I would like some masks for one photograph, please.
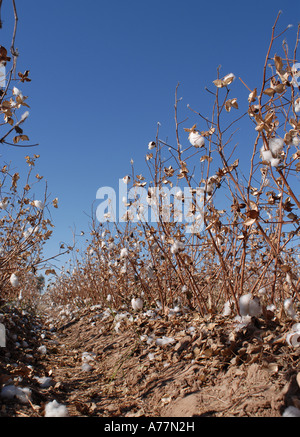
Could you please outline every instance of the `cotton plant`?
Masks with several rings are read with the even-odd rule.
[[[278,167],[281,161],[281,154],[283,150],[284,145],[284,141],[280,138],[271,138],[268,143],[268,149],[265,148],[265,146],[262,146],[260,151],[263,162],[263,163],[267,163],[271,165],[273,167]]]

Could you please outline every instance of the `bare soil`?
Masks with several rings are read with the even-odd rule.
[[[300,406],[299,363],[300,348],[292,348],[286,344],[285,337],[291,326],[291,321],[272,318],[254,318],[248,326],[236,332],[233,320],[223,317],[209,316],[203,319],[195,312],[170,317],[166,315],[154,320],[141,313],[133,313],[134,320],[123,318],[116,328],[116,319],[112,315],[104,319],[100,309],[87,308],[61,320],[54,310],[43,316],[37,317],[12,308],[2,311],[2,321],[7,329],[7,343],[5,348],[0,348],[0,389],[9,384],[30,388],[32,393],[28,402],[24,404],[15,399],[0,398],[0,416],[43,417],[45,404],[55,399],[67,407],[70,416],[135,417],[194,417],[198,416],[225,417],[280,417],[287,406]],[[88,371],[82,369],[82,356],[84,352],[94,354]],[[52,379],[51,387],[42,388],[36,378],[49,375]],[[172,344],[158,345],[156,339],[173,338]],[[48,351],[43,356],[37,349],[43,344]]]

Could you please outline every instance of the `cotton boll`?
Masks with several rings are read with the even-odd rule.
[[[300,323],[295,323],[292,327],[292,331],[294,332],[298,332],[300,335]]]
[[[41,210],[45,209],[44,208],[44,205],[42,201],[38,200],[36,200],[33,202],[35,207]]]
[[[274,167],[278,167],[278,166],[280,163],[280,158],[272,158],[270,161],[271,166]]]
[[[262,296],[265,295],[266,295],[266,291],[265,287],[263,287],[258,290],[258,294]]]
[[[158,346],[162,346],[174,343],[175,341],[175,339],[171,337],[169,337],[163,336],[162,338],[158,338],[156,339],[156,343]]]
[[[90,372],[93,368],[89,363],[85,362],[84,362],[81,367],[81,370],[85,372]]]
[[[141,310],[143,307],[143,299],[139,298],[132,298],[131,303],[133,309],[136,310]]]
[[[120,257],[121,259],[123,258],[127,258],[128,256],[128,252],[127,248],[122,248],[120,253]]]
[[[41,345],[37,350],[41,355],[46,355],[47,351],[47,349],[45,345]]]
[[[123,181],[126,185],[127,184],[129,183],[131,179],[129,175],[127,175],[123,177]]]
[[[22,92],[16,87],[14,85],[12,92],[13,90],[13,95],[18,96],[22,96]]]
[[[81,357],[83,362],[90,362],[95,360],[96,356],[96,354],[94,353],[87,352],[83,352]]]
[[[171,253],[176,254],[181,251],[183,251],[185,246],[184,247],[184,243],[178,240],[176,240],[171,247]]]
[[[23,121],[28,118],[29,114],[29,111],[26,111],[22,114],[20,122],[21,121]]]
[[[29,400],[31,396],[32,391],[28,388],[23,388],[12,385],[8,385],[8,386],[3,387],[1,391],[1,396],[2,398],[11,399],[16,399],[20,402],[24,404],[29,403]]]
[[[270,162],[272,158],[273,160],[272,152],[269,150],[265,150],[262,146],[261,152],[262,160],[265,161]]]
[[[269,148],[273,154],[275,156],[283,150],[284,145],[284,141],[280,138],[271,138],[269,141]]]
[[[247,315],[243,316],[236,316],[234,319],[235,323],[236,321],[237,323],[235,330],[235,331],[239,331],[244,328],[248,326],[251,322],[251,317],[250,315]]]
[[[204,147],[205,142],[205,138],[202,136],[197,132],[194,131],[189,134],[189,140],[192,145],[197,148],[201,148]]]
[[[154,141],[150,141],[152,142],[149,142],[148,147],[149,150],[151,150],[155,148],[156,147],[156,143]]]
[[[45,417],[66,417],[69,415],[68,412],[67,407],[61,404],[60,404],[55,400],[53,400],[53,401],[46,404],[45,409]]]
[[[15,397],[18,390],[19,389],[15,386],[13,385],[8,385],[3,387],[0,393],[1,398],[12,399]]]
[[[50,387],[52,385],[53,381],[51,377],[35,377],[35,378],[39,384],[41,388],[45,389]]]
[[[231,314],[232,310],[232,303],[229,299],[227,302],[225,302],[223,309],[222,315],[225,316],[229,316]]]
[[[4,200],[0,202],[0,209],[6,210],[5,209],[7,208],[8,204],[8,200]]]
[[[297,98],[294,103],[295,112],[300,112],[300,98]]]
[[[298,147],[300,143],[300,140],[298,136],[294,136],[292,140],[292,144],[296,147]]]
[[[185,285],[183,285],[182,290],[181,289],[182,293],[187,293],[188,291],[188,287]]]
[[[242,296],[241,297],[239,301],[240,311],[240,315],[243,316],[258,317],[261,313],[262,311],[259,300],[257,297],[253,297],[251,293],[249,293]]]
[[[296,319],[297,317],[297,315],[294,308],[292,298],[286,298],[284,302],[284,308],[287,315],[293,319]]]
[[[297,408],[293,406],[288,406],[284,411],[282,415],[282,417],[300,417],[300,410]]]
[[[13,273],[10,277],[10,282],[13,287],[18,287],[19,285],[19,280],[16,274]]]
[[[241,316],[245,316],[248,315],[249,311],[249,304],[252,298],[252,296],[251,292],[240,297],[239,302],[240,314]]]
[[[259,317],[257,316],[261,315],[262,311],[259,300],[257,297],[254,297],[254,298],[250,300],[249,305],[249,315],[255,317]]]
[[[227,84],[231,84],[235,79],[235,75],[233,73],[229,73],[229,74],[225,76],[222,80]]]

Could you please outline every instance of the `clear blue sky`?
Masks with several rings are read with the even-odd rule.
[[[298,0],[223,1],[169,0],[125,0],[95,1],[64,0],[58,1],[16,0],[19,17],[16,45],[19,50],[18,71],[30,70],[31,84],[18,86],[28,98],[30,116],[24,125],[24,133],[28,134],[31,142],[41,144],[37,149],[1,148],[2,160],[11,160],[17,168],[23,166],[24,156],[29,153],[40,153],[38,172],[47,179],[52,198],[59,197],[59,209],[52,212],[55,228],[52,240],[48,244],[45,255],[50,256],[56,253],[59,241],[72,241],[71,228],[76,227],[77,231],[87,230],[91,205],[96,199],[96,190],[102,186],[116,186],[120,178],[130,171],[130,158],[134,159],[137,172],[144,169],[144,158],[148,143],[155,137],[157,121],[161,122],[160,139],[174,136],[173,104],[176,84],[180,81],[180,94],[183,98],[182,117],[190,116],[189,126],[199,121],[186,108],[187,104],[204,113],[210,98],[204,90],[216,77],[216,69],[221,63],[224,75],[231,72],[245,80],[251,88],[256,86],[269,42],[272,26],[279,10],[283,11],[279,23],[279,29],[294,24],[285,37],[294,44],[296,28],[300,17],[300,4]],[[11,1],[4,0],[2,9],[3,28],[0,32],[2,45],[9,46],[11,38]],[[236,83],[241,91],[243,85]]]

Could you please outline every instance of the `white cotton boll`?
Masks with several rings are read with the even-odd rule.
[[[5,64],[4,66],[2,62],[0,64],[0,87],[2,88],[6,88],[6,71]]]
[[[240,311],[240,315],[243,316],[258,317],[261,313],[262,311],[259,300],[257,297],[253,297],[251,293],[248,293],[240,297],[239,303]]]
[[[238,331],[239,331],[244,328],[248,326],[251,322],[251,317],[250,315],[246,315],[241,317],[240,316],[236,316],[234,319],[235,323],[236,321],[237,323],[235,330]]]
[[[154,141],[150,141],[152,142],[149,142],[148,147],[149,150],[151,150],[155,148],[156,147],[156,143]]]
[[[35,378],[39,384],[41,388],[46,389],[50,387],[53,383],[53,381],[51,377],[35,377]]]
[[[82,358],[82,362],[87,362],[94,361],[96,357],[96,354],[95,353],[83,352],[82,355],[81,360]]]
[[[149,360],[151,361],[155,360],[155,354],[153,353],[149,353],[148,356]]]
[[[229,300],[225,302],[223,309],[222,315],[225,316],[229,316],[231,314],[232,310],[232,302]]]
[[[298,147],[300,143],[300,141],[299,137],[295,136],[294,136],[292,140],[292,144],[296,147]]]
[[[129,175],[127,175],[123,177],[123,181],[126,185],[127,184],[129,183],[131,179]]]
[[[179,189],[174,195],[174,197],[178,200],[184,200],[184,195],[183,191]]]
[[[300,410],[297,408],[293,406],[288,406],[284,411],[282,415],[282,417],[300,417]]]
[[[294,103],[295,112],[300,112],[300,98],[297,98]]]
[[[84,362],[81,367],[81,370],[85,372],[90,372],[93,368],[88,362]]]
[[[202,136],[197,132],[191,132],[189,135],[189,140],[192,145],[197,148],[201,148],[204,147],[205,142],[205,138]]]
[[[277,167],[280,163],[280,158],[272,158],[270,162],[271,166],[273,167]]]
[[[120,258],[127,258],[128,256],[128,252],[127,248],[122,248],[120,254]]]
[[[20,388],[20,392],[18,392],[16,396],[19,401],[24,404],[25,404],[29,403],[32,393],[31,389],[30,389],[27,387],[23,388]]]
[[[17,87],[13,87],[13,95],[23,97],[22,93]]]
[[[182,291],[181,289],[182,293],[187,293],[188,291],[188,287],[185,285],[183,285],[182,287]]]
[[[258,290],[258,294],[263,296],[264,295],[266,294],[266,290],[265,287],[263,287]]]
[[[185,246],[184,247],[184,243],[178,240],[176,240],[171,247],[171,253],[176,254],[181,251],[183,251]]]
[[[188,333],[192,335],[194,335],[196,332],[196,328],[194,326],[190,326],[187,330],[187,334]]]
[[[269,148],[273,154],[274,155],[276,155],[282,151],[284,146],[284,141],[280,138],[271,138],[269,141]]]
[[[44,208],[44,205],[42,201],[38,200],[36,200],[33,202],[35,207],[41,210],[45,209]]]
[[[240,314],[241,316],[245,316],[248,315],[249,311],[249,304],[252,298],[252,296],[251,292],[240,297],[239,302]]]
[[[3,387],[0,394],[2,398],[11,399],[9,400],[15,399],[24,404],[29,403],[29,400],[31,396],[32,391],[28,388],[23,388],[12,385],[8,385]]]
[[[297,317],[297,315],[294,308],[292,298],[286,298],[284,302],[284,308],[287,315],[293,319],[296,319]]]
[[[0,209],[6,210],[5,209],[7,208],[8,204],[8,200],[4,200],[0,202]]]
[[[272,153],[270,150],[265,150],[262,146],[261,150],[261,154],[263,162],[264,161],[270,162],[273,158]]]
[[[29,114],[29,111],[25,111],[22,115],[21,117],[21,121],[23,121],[28,118]]]
[[[136,310],[141,310],[143,307],[143,303],[144,305],[143,299],[139,298],[132,298],[131,303],[133,309]]]
[[[66,406],[62,404],[60,404],[55,400],[52,401],[46,404],[45,409],[45,417],[68,417],[68,410]]]
[[[254,297],[254,298],[250,300],[249,305],[249,315],[255,317],[259,317],[257,316],[261,315],[262,311],[258,298]]]
[[[37,351],[42,355],[46,355],[47,351],[47,349],[45,345],[40,345],[42,346],[38,347]]]
[[[223,80],[225,82],[229,82],[231,83],[234,79],[235,81],[235,75],[232,73],[230,73],[224,77]]]
[[[292,327],[292,331],[300,333],[300,323],[295,323]]]
[[[175,339],[171,337],[169,337],[163,336],[162,338],[158,338],[156,339],[156,343],[158,346],[162,346],[174,343],[175,341]]]
[[[13,288],[14,287],[18,287],[19,285],[19,280],[16,274],[14,272],[10,277],[10,282]]]

